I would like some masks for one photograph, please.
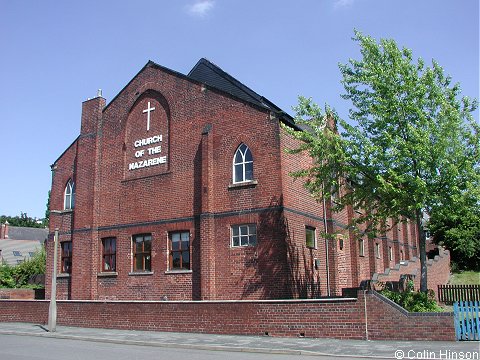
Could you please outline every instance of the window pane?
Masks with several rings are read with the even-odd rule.
[[[66,273],[70,273],[71,271],[71,260],[69,258],[65,258],[63,261],[62,270],[62,272]]]
[[[110,256],[106,256],[104,259],[104,270],[109,271],[112,269],[111,262],[111,258]]]
[[[253,180],[253,163],[251,162],[245,164],[245,180]]]
[[[70,195],[65,195],[65,204],[64,208],[68,210],[69,209],[71,208],[70,202],[71,198],[70,200]]]
[[[189,248],[189,241],[184,241],[181,243],[182,245],[181,249],[184,250],[188,250]]]
[[[235,165],[235,182],[242,182],[244,179],[243,168],[243,164],[238,164],[240,165]]]
[[[245,162],[252,162],[253,160],[252,155],[250,149],[247,149],[245,155]]]
[[[145,271],[151,271],[151,256],[149,255],[145,257]]]
[[[135,271],[142,271],[143,269],[143,256],[141,255],[136,255],[135,258]]]
[[[234,226],[233,228],[232,226],[232,235],[234,236],[238,236],[239,234],[239,228],[238,226]]]
[[[248,244],[248,236],[241,236],[241,245],[243,246],[247,246]]]
[[[243,235],[248,235],[248,226],[241,226],[240,229],[240,234]]]
[[[190,256],[188,251],[186,251],[182,253],[182,268],[186,269],[190,269]]]
[[[249,245],[252,245],[253,246],[257,244],[257,240],[256,235],[252,235],[251,237],[250,235]]]
[[[178,252],[174,252],[172,258],[173,258],[172,263],[172,268],[180,268],[180,253]]]
[[[251,235],[255,235],[256,233],[256,225],[249,225],[249,232]]]
[[[179,250],[180,248],[180,241],[174,241],[172,240],[171,246],[172,246],[171,250]]]
[[[184,241],[189,241],[189,232],[182,232],[181,235],[181,240]]]
[[[144,243],[144,252],[150,252],[151,250],[151,240],[145,240]]]
[[[233,237],[232,245],[235,246],[239,246],[240,244],[239,237]]]
[[[135,247],[135,251],[136,253],[140,253],[143,252],[143,243],[141,238],[137,238],[136,241]]]
[[[238,149],[235,155],[234,164],[241,164],[243,161],[242,155],[240,151]]]
[[[181,234],[179,233],[172,233],[171,236],[171,240],[177,242],[175,241],[180,241]]]
[[[315,246],[315,230],[310,228],[306,228],[306,246],[310,248],[314,248]]]

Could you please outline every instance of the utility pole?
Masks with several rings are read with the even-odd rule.
[[[57,309],[56,302],[56,296],[57,274],[57,262],[58,240],[58,228],[56,227],[54,235],[54,250],[53,271],[51,289],[51,295],[49,307],[48,326],[48,332],[55,332],[56,330]]]

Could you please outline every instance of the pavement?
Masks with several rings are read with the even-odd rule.
[[[390,359],[479,359],[480,347],[480,342],[452,342],[414,341],[378,341],[296,338],[285,338],[265,336],[244,336],[186,333],[121,330],[57,326],[55,332],[48,332],[46,325],[26,323],[0,323],[0,336],[16,335],[100,342],[105,343],[190,349],[218,351],[252,352],[257,353],[343,357],[356,357]]]

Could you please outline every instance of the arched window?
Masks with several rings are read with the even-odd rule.
[[[237,149],[234,156],[233,163],[233,182],[236,183],[251,181],[253,180],[253,158],[250,150],[247,145],[242,143]]]
[[[65,188],[64,201],[64,208],[65,210],[69,210],[74,208],[75,198],[75,187],[73,181],[70,179],[67,184]]]

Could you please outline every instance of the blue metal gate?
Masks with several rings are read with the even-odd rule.
[[[480,341],[480,302],[476,301],[459,301],[453,303],[454,311],[454,318],[456,337],[457,340]]]

